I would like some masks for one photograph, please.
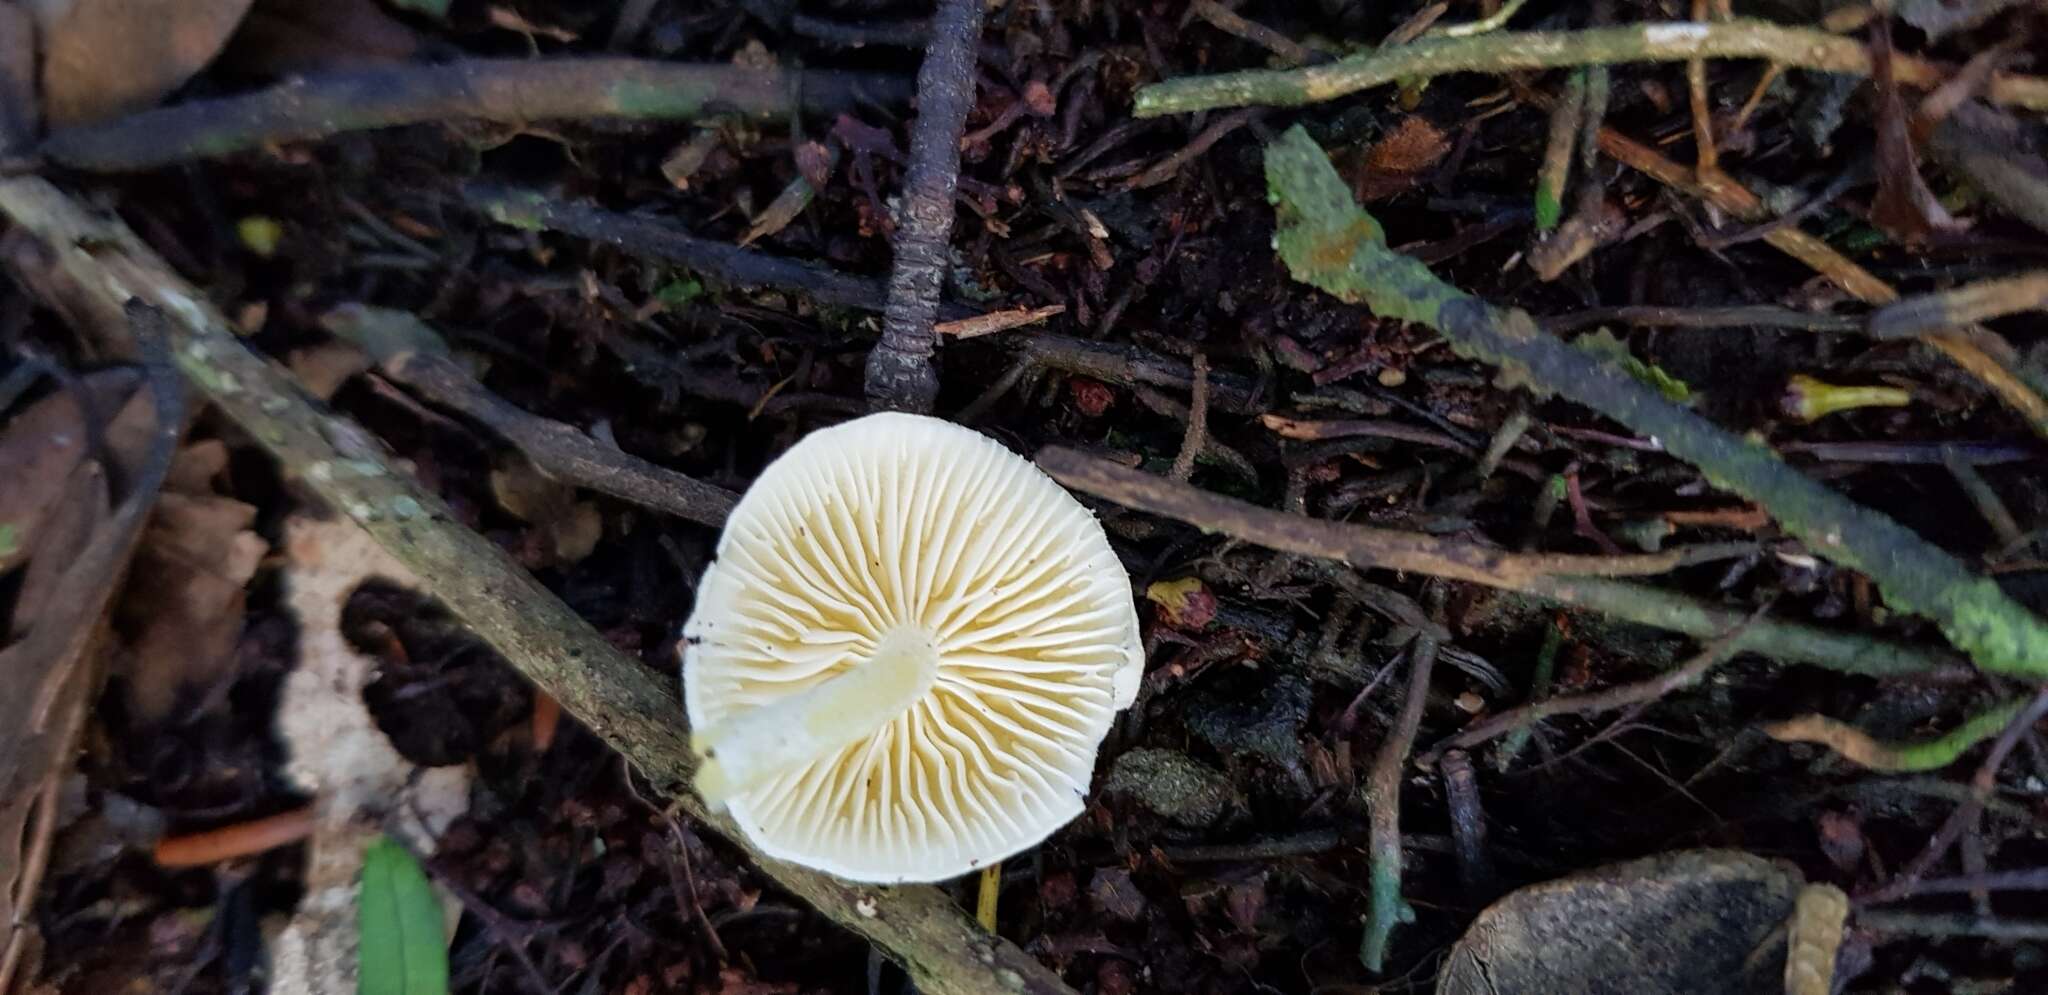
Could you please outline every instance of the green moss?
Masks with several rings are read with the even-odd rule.
[[[701,115],[716,94],[711,87],[702,85],[653,85],[634,79],[622,79],[609,86],[608,97],[611,108],[618,116],[658,119],[687,119]]]

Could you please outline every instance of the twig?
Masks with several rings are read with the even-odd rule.
[[[1125,190],[1145,189],[1172,180],[1187,163],[1199,156],[1225,137],[1252,122],[1260,112],[1254,109],[1240,109],[1219,117],[1204,128],[1184,146],[1127,180],[1124,185]]]
[[[2048,402],[2011,370],[2018,363],[1989,354],[1980,343],[1996,341],[1994,336],[1975,325],[1965,325],[1944,334],[1926,337],[1926,343],[1942,352],[2020,415],[2034,433],[2048,439]],[[1738,217],[1755,222],[1767,221],[1768,210],[1761,199],[1726,173],[1717,173],[1707,185],[1696,183],[1689,170],[1608,127],[1599,134],[1601,149],[1611,157],[1670,186],[1698,197]],[[1824,275],[1858,299],[1874,304],[1888,304],[1900,298],[1897,290],[1836,251],[1831,245],[1793,226],[1767,230],[1763,237],[1768,243]],[[2008,354],[2010,346],[1993,345]]]
[[[1343,840],[1337,830],[1311,830],[1282,837],[1237,844],[1197,844],[1161,847],[1160,851],[1170,861],[1188,863],[1272,860],[1320,854],[1336,848]]]
[[[1869,318],[1868,333],[1876,338],[1903,338],[1937,334],[1949,329],[2020,312],[2048,308],[2048,271],[2034,271],[2017,276],[1988,280],[1951,290],[1898,300],[1873,313]]]
[[[1805,715],[1763,727],[1763,734],[1782,743],[1819,743],[1857,764],[1889,774],[1913,774],[1946,768],[1971,747],[1996,735],[2011,723],[2025,702],[2006,702],[1973,716],[1947,733],[1912,743],[1886,743],[1853,725],[1821,715]]]
[[[1214,108],[1255,105],[1290,106],[1329,100],[1388,83],[1467,71],[1495,73],[1599,64],[1684,61],[1697,58],[1760,58],[1799,68],[1863,76],[1871,74],[1871,55],[1862,43],[1820,31],[1744,19],[1725,23],[1663,22],[1570,31],[1497,32],[1466,38],[1424,38],[1402,46],[1384,47],[1327,64],[1287,70],[1256,70],[1170,80],[1138,90],[1133,113],[1142,118]],[[2048,79],[2003,73],[1994,76],[1986,91],[1991,102],[2048,110]],[[1937,84],[1946,76],[1944,69],[1921,59],[1899,56],[1895,71],[1900,82],[1925,87]]]
[[[1190,12],[1222,31],[1262,47],[1292,65],[1304,65],[1318,60],[1322,53],[1298,42],[1269,27],[1246,19],[1215,0],[1195,0],[1190,5]]]
[[[1038,453],[1039,466],[1068,486],[1123,505],[1279,551],[1368,567],[1388,567],[1518,590],[1555,603],[1613,615],[1630,621],[1708,639],[1736,629],[1745,616],[1674,592],[1579,574],[1589,571],[1650,573],[1677,567],[1676,551],[1619,558],[1514,554],[1439,538],[1324,521],[1264,509],[1056,446]],[[1945,654],[1798,624],[1760,620],[1738,637],[1738,649],[1855,673],[1892,676],[1921,675],[1952,681],[1969,675]],[[1699,556],[1721,556],[1735,547],[1704,547]]]
[[[711,278],[744,287],[771,287],[801,292],[821,303],[870,311],[882,311],[886,293],[877,281],[840,273],[818,264],[779,257],[722,242],[694,237],[677,229],[673,223],[605,210],[583,202],[550,198],[538,192],[477,184],[463,188],[465,202],[500,223],[529,230],[552,230],[612,246],[627,253],[682,265]]]
[[[1545,330],[1554,333],[1570,332],[1607,323],[1652,327],[1707,328],[1739,327],[1799,329],[1820,332],[1855,332],[1864,328],[1864,321],[1854,317],[1801,311],[1768,305],[1693,308],[1637,305],[1595,308],[1538,319]]]
[[[1527,701],[1531,704],[1539,704],[1550,698],[1558,653],[1561,648],[1566,622],[1561,616],[1545,626],[1544,635],[1531,674]],[[1506,731],[1505,738],[1495,753],[1495,769],[1505,772],[1519,755],[1535,731],[1534,718],[1526,718]]]
[[[1952,457],[1974,466],[2006,464],[2039,460],[2048,456],[2039,446],[1989,442],[1916,443],[1872,442],[1815,442],[1793,441],[1780,446],[1786,453],[1802,455],[1823,462],[1863,463],[1905,465],[1942,465]]]
[[[960,339],[974,338],[1039,323],[1066,312],[1066,305],[1051,305],[1037,308],[1020,308],[999,310],[968,318],[937,323],[933,328],[937,334]]]
[[[205,866],[240,857],[251,856],[300,841],[312,832],[314,821],[313,809],[308,805],[279,814],[196,833],[164,838],[155,846],[154,859],[160,867],[179,868]]]
[[[1858,914],[1855,921],[1858,928],[1881,934],[1903,934],[1927,937],[1968,937],[2014,941],[2048,941],[2048,921],[2018,920],[1963,914],[1951,914],[1888,912],[1866,912]]]
[[[1741,644],[1744,626],[1719,636],[1683,664],[1647,680],[1617,686],[1600,692],[1543,699],[1496,714],[1463,730],[1430,750],[1428,757],[1440,756],[1451,750],[1465,750],[1496,737],[1558,715],[1600,713],[1654,701],[1696,683],[1710,670],[1734,655]]]
[[[480,423],[508,441],[548,477],[573,486],[584,487],[701,524],[721,526],[738,496],[601,443],[570,425],[531,414],[506,401],[478,383],[446,356],[446,347],[439,335],[409,312],[346,305],[323,317],[323,325],[334,334],[363,346],[386,376],[419,392],[431,402],[450,408]]]
[[[114,121],[58,131],[39,150],[45,159],[75,169],[107,172],[147,170],[190,159],[218,157],[280,143],[319,140],[347,132],[456,119],[471,119],[512,124],[558,119],[692,119],[721,113],[773,119],[801,108],[827,114],[855,108],[862,102],[904,103],[909,91],[903,78],[876,74],[760,69],[608,57],[545,59],[470,59],[436,65],[404,65],[300,77],[258,92],[140,112]]]
[[[1508,0],[1491,14],[1474,21],[1438,27],[1428,35],[1454,38],[1471,37],[1495,31],[1505,26],[1524,4],[1527,0]]]
[[[2006,726],[1972,776],[1969,798],[1957,807],[1916,857],[1899,870],[1886,884],[1858,897],[1865,904],[1884,902],[1906,895],[1947,852],[1967,827],[1973,825],[1994,795],[1997,776],[2006,759],[2022,738],[2048,711],[2048,686],[2044,686]]]
[[[931,411],[940,385],[931,359],[937,346],[933,326],[950,260],[950,244],[960,157],[959,141],[975,95],[975,68],[983,11],[982,0],[939,0],[918,82],[918,113],[910,135],[910,150],[881,337],[868,356],[864,390],[871,406],[923,413]]]
[[[428,585],[426,589],[504,658],[627,758],[693,817],[727,837],[780,885],[903,964],[920,990],[933,995],[1072,995],[1056,975],[1014,945],[980,931],[942,891],[925,885],[878,888],[851,884],[755,852],[728,818],[708,818],[699,801],[685,789],[694,772],[694,756],[674,684],[618,650],[488,540],[460,526],[444,503],[394,466],[378,443],[354,423],[325,413],[298,391],[279,367],[249,350],[206,298],[174,273],[126,227],[88,215],[50,184],[36,177],[0,180],[0,211],[49,246],[54,263],[109,307],[134,296],[155,303],[171,317],[173,356],[189,381],[278,460],[285,476],[361,526]]]
[[[1171,517],[1284,552],[1339,560],[1360,568],[1405,570],[1496,587],[1524,589],[1537,577],[1552,575],[1593,576],[1642,576],[1668,572],[1683,565],[1741,556],[1752,547],[1748,544],[1715,544],[1658,553],[1611,556],[1515,553],[1437,536],[1320,520],[1268,510],[1057,445],[1040,451],[1035,459],[1041,468],[1063,484],[1131,507]]]
[[[1402,857],[1399,816],[1399,801],[1402,776],[1427,700],[1430,675],[1437,658],[1438,642],[1428,634],[1418,634],[1411,646],[1411,676],[1403,696],[1401,710],[1375,756],[1364,795],[1369,814],[1369,906],[1359,954],[1366,969],[1381,973],[1392,932],[1400,922],[1413,920],[1413,912],[1401,899]]]
[[[1926,879],[1915,882],[1907,892],[1895,897],[1899,899],[1937,894],[1951,894],[1984,891],[2048,891],[2048,866],[2020,870],[1978,873],[1954,877]]]
[[[1171,465],[1170,478],[1186,483],[1192,475],[1196,459],[1207,446],[1208,386],[1209,367],[1206,353],[1198,351],[1194,354],[1192,366],[1194,380],[1187,424],[1180,449]]]
[[[1995,549],[2011,549],[2023,543],[2025,536],[2011,512],[1985,479],[1955,448],[1945,447],[1942,451],[1942,462],[1990,527],[1996,539]]]
[[[1436,765],[1442,776],[1461,883],[1469,901],[1480,902],[1492,897],[1496,890],[1495,877],[1486,842],[1486,820],[1476,781],[1476,774],[1468,755],[1464,751],[1452,750],[1443,754]]]
[[[1886,516],[1857,504],[1794,470],[1767,448],[1737,437],[1597,357],[1542,333],[1525,311],[1498,309],[1443,282],[1421,264],[1388,249],[1372,216],[1359,208],[1321,148],[1298,125],[1267,148],[1267,182],[1279,205],[1278,250],[1295,277],[1347,301],[1366,303],[1379,317],[1413,321],[1439,330],[1461,354],[1505,368],[1537,390],[1558,392],[1662,443],[1667,451],[1700,467],[1715,485],[1761,504],[1821,556],[1871,576],[1896,608],[1929,616],[1984,670],[2019,676],[2048,676],[2048,624],[2012,599],[1993,580],[1973,574],[1957,558]]]
[[[1033,335],[1020,344],[1017,361],[1026,367],[1026,373],[1051,369],[1117,384],[1150,386],[1192,391],[1193,384],[1192,367],[1187,363],[1159,355],[1138,346],[1096,342],[1059,335]],[[1251,414],[1263,409],[1255,384],[1249,377],[1213,370],[1209,374],[1211,404],[1216,408],[1234,414]]]

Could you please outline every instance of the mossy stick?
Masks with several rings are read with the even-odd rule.
[[[901,104],[909,99],[908,79],[878,74],[747,68],[721,64],[703,65],[614,57],[538,59],[468,59],[433,65],[413,64],[310,75],[247,94],[178,104],[52,133],[39,150],[45,159],[73,169],[106,172],[146,170],[193,159],[218,157],[278,143],[317,140],[348,132],[448,120],[478,120],[512,124],[553,120],[614,119],[680,120],[725,114],[773,120],[800,108],[826,114],[853,109],[865,101]]]
[[[1799,68],[1868,76],[1872,63],[1867,47],[1855,39],[1808,28],[1790,27],[1751,18],[1720,23],[1660,22],[1564,31],[1501,31],[1466,37],[1426,37],[1407,44],[1380,48],[1321,65],[1281,70],[1256,70],[1174,79],[1144,87],[1135,96],[1134,116],[1143,118],[1215,108],[1257,105],[1292,106],[1328,100],[1392,82],[1470,71],[1497,73],[1576,66],[1721,58],[1755,58]],[[2048,78],[2002,73],[1993,75],[1985,94],[1992,102],[2034,109],[2048,109]],[[1940,83],[1948,74],[1934,63],[1901,55],[1894,66],[1899,82],[1925,87]]]
[[[1423,264],[1388,247],[1377,222],[1353,202],[1347,187],[1319,146],[1297,125],[1269,146],[1265,162],[1270,194],[1280,214],[1275,246],[1295,278],[1348,301],[1364,303],[1381,317],[1412,321],[1438,330],[1460,354],[1499,367],[1505,381],[1568,397],[1662,443],[1668,452],[1701,468],[1710,483],[1759,503],[1818,554],[1873,578],[1894,608],[1929,616],[1982,670],[2037,679],[2048,674],[2048,624],[2008,597],[1993,580],[1974,574],[1953,556],[1877,511],[1862,507],[1800,473],[1764,445],[1735,436],[1621,371],[1616,365],[1543,333],[1525,311],[1495,308],[1439,279]]]

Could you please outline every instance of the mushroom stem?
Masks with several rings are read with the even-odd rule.
[[[929,633],[907,625],[884,634],[870,655],[836,676],[771,704],[728,719],[692,738],[701,761],[693,786],[712,811],[722,810],[729,798],[748,791],[796,767],[829,756],[871,736],[918,701],[937,679],[938,651]]]

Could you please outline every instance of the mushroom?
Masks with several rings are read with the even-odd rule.
[[[773,857],[866,883],[932,881],[959,875],[1029,848],[1081,812],[1099,746],[1118,711],[1134,701],[1144,655],[1129,580],[1092,513],[1024,458],[973,430],[925,416],[883,412],[814,432],[767,467],[731,513],[684,629],[682,649],[686,707],[701,761],[695,788],[713,810],[725,807],[756,847]]]

